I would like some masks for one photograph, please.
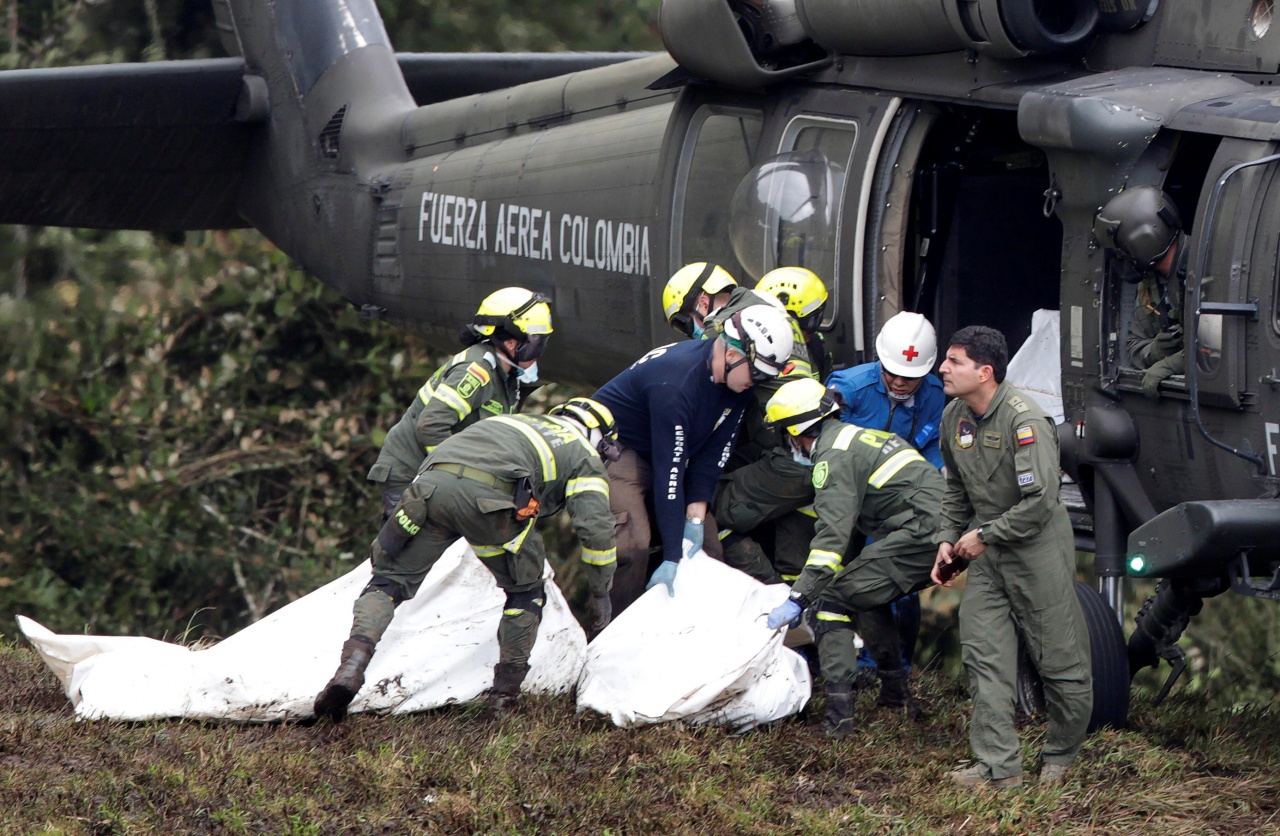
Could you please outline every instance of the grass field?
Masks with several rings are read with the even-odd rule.
[[[930,711],[919,723],[873,705],[873,694],[863,694],[860,733],[848,741],[830,742],[818,732],[816,712],[740,736],[678,724],[622,731],[595,714],[576,714],[568,697],[527,699],[521,715],[489,721],[473,705],[403,717],[352,716],[344,724],[237,726],[176,721],[136,724],[76,721],[54,677],[29,647],[0,643],[0,834],[275,834],[494,833],[605,834],[1068,833],[1248,834],[1280,831],[1280,716],[1273,707],[1236,710],[1176,696],[1155,712],[1140,695],[1128,730],[1093,734],[1064,787],[1039,789],[1032,778],[1022,790],[968,791],[949,787],[943,774],[965,758],[968,701],[960,682],[925,671],[915,678]],[[1025,768],[1032,772],[1044,728],[1029,721],[1022,729]]]

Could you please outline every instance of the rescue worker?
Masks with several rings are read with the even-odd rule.
[[[662,299],[664,315],[669,324],[679,332],[692,339],[701,339],[706,329],[703,321],[709,313],[727,304],[732,291],[738,288],[737,281],[723,268],[711,262],[695,262],[686,265],[673,274],[664,288]]]
[[[382,485],[384,521],[395,507],[408,485],[415,479],[425,458],[445,439],[487,416],[514,413],[519,403],[521,384],[532,384],[538,380],[537,363],[552,332],[550,299],[523,288],[509,287],[490,294],[481,302],[474,319],[461,333],[461,341],[467,348],[444,363],[421,388],[399,421],[389,430],[377,459],[366,478]]]
[[[910,443],[935,467],[941,469],[942,461],[939,442],[941,418],[946,399],[939,379],[931,373],[938,355],[935,329],[921,313],[902,311],[889,318],[878,333],[875,344],[877,360],[835,372],[826,379],[826,385],[840,394],[844,403],[840,418],[847,423],[895,433]],[[913,657],[920,619],[919,596],[914,594],[894,604],[902,637],[904,662],[909,666]],[[869,652],[864,651],[860,659],[861,666],[869,672],[876,666]]]
[[[775,429],[764,424],[765,404],[786,380],[818,377],[829,365],[820,329],[829,295],[824,283],[815,273],[803,267],[782,267],[764,274],[753,293],[777,299],[791,316],[795,348],[789,372],[757,387],[757,397],[745,412],[739,442],[717,487],[712,515],[720,532],[724,561],[765,583],[793,582],[801,570],[813,532],[813,492],[809,469],[795,462]],[[724,309],[712,313],[708,327],[713,331],[722,317],[731,314],[740,302],[731,301]],[[762,541],[772,541],[772,557],[765,552]]]
[[[816,607],[818,649],[826,695],[825,731],[835,737],[853,732],[854,685],[858,673],[855,629],[867,638],[881,682],[878,705],[903,708],[913,715],[917,713],[901,654],[901,641],[890,602],[929,585],[936,552],[934,544],[944,487],[943,476],[912,446],[896,434],[843,423],[835,417],[841,408],[836,394],[814,380],[800,380],[785,384],[768,403],[767,415],[799,457],[811,459],[817,524],[808,559],[787,600],[769,614],[767,624],[772,630],[797,622],[805,608]]]
[[[752,397],[750,387],[779,375],[787,364],[794,344],[786,314],[772,305],[756,305],[734,314],[714,339],[679,342],[652,350],[592,395],[610,409],[617,421],[623,453],[608,469],[613,508],[618,524],[618,569],[612,595],[614,612],[621,612],[649,586],[663,582],[672,596],[678,560],[705,546],[714,550],[715,540],[704,543],[708,506],[722,469],[731,452],[743,410]],[[661,544],[663,560],[646,586],[651,540],[650,514],[646,503],[650,503]]]
[[[963,660],[974,701],[969,737],[977,763],[948,774],[951,781],[963,786],[1017,787],[1022,784],[1022,763],[1014,722],[1019,630],[1043,683],[1049,718],[1042,754],[1041,784],[1060,782],[1082,745],[1093,707],[1089,640],[1083,613],[1074,590],[1075,563],[1074,538],[1068,515],[1059,497],[1059,449],[1054,423],[1033,400],[1004,381],[1008,360],[1006,340],[998,330],[971,325],[954,333],[940,370],[946,393],[956,398],[944,409],[942,453],[947,471],[933,580],[941,582],[958,568],[951,564],[958,559],[968,560],[968,579],[959,616]]]
[[[573,398],[541,415],[498,416],[479,422],[438,444],[371,546],[372,578],[355,603],[352,628],[335,675],[316,698],[315,715],[340,721],[364,682],[364,672],[399,603],[412,598],[435,562],[460,537],[464,537],[507,595],[498,630],[500,654],[488,700],[490,707],[501,712],[516,707],[545,602],[543,540],[534,527],[536,520],[567,508],[580,540],[589,588],[588,631],[594,636],[612,620],[609,593],[616,562],[614,519],[609,506],[609,489],[602,458],[613,460],[618,454],[616,425],[607,406],[586,398]]]
[[[1126,279],[1139,282],[1127,341],[1128,365],[1145,371],[1142,384],[1145,395],[1158,399],[1160,381],[1186,371],[1181,317],[1188,252],[1179,213],[1171,198],[1153,186],[1138,186],[1124,190],[1109,200],[1095,218],[1094,233],[1101,245],[1119,259],[1131,263],[1134,268]]]
[[[903,311],[885,321],[876,339],[877,360],[835,372],[826,379],[827,386],[839,392],[844,402],[840,420],[860,426],[893,432],[908,441],[938,468],[942,467],[939,430],[945,398],[941,381],[931,373],[937,358],[937,343],[934,328],[922,314]]]

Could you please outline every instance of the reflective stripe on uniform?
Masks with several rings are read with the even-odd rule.
[[[788,575],[784,574],[780,576],[783,581],[790,583],[799,579],[799,575]]]
[[[842,450],[848,450],[855,435],[862,430],[855,425],[849,425],[842,428],[838,434],[832,445],[833,449]]]
[[[496,557],[505,553],[506,549],[502,546],[498,546],[478,545],[472,544],[472,549],[478,557]]]
[[[503,609],[503,616],[513,617],[518,616],[524,613],[525,609],[511,608],[509,609]]]
[[[503,550],[516,555],[524,545],[523,544],[529,533],[533,530],[536,517],[533,517],[518,535],[502,545]]]
[[[443,402],[455,411],[461,420],[466,418],[473,411],[470,403],[458,393],[454,387],[444,384],[435,389],[434,396]]]
[[[584,546],[582,549],[582,554],[581,558],[584,563],[595,566],[602,566],[611,564],[616,562],[616,547],[603,550],[593,549]]]
[[[797,509],[798,512],[806,516],[816,519],[818,515],[813,505],[811,504]]]
[[[609,491],[608,482],[602,477],[584,477],[572,478],[566,483],[565,497],[593,491],[608,495]]]
[[[820,610],[815,615],[816,619],[820,621],[853,623],[850,615]]]
[[[557,477],[557,470],[555,460],[550,446],[546,439],[536,429],[517,419],[506,416],[496,416],[489,420],[496,421],[514,428],[524,435],[534,448],[542,464],[543,483],[554,481]]]
[[[842,556],[837,553],[829,551],[815,549],[810,551],[809,555],[806,562],[806,566],[812,566],[828,568],[838,572],[842,566]]]
[[[914,448],[908,448],[899,451],[893,455],[873,472],[868,481],[872,487],[881,488],[906,465],[914,461],[925,461],[924,457]]]

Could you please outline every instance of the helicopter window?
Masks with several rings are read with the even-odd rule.
[[[1211,301],[1231,301],[1228,296],[1239,268],[1233,261],[1231,250],[1232,230],[1235,219],[1230,211],[1220,211],[1214,221],[1214,228],[1204,238],[1203,246],[1207,246],[1206,273],[1201,280],[1201,299]],[[1223,341],[1223,320],[1221,314],[1203,314],[1199,317],[1196,361],[1199,369],[1206,374],[1214,374],[1221,364]],[[1246,177],[1237,176],[1228,181],[1221,196],[1221,207],[1240,206]],[[1187,276],[1187,293],[1191,290],[1191,277]],[[1191,300],[1184,300],[1184,309],[1190,309]]]
[[[747,272],[757,279],[778,266],[804,266],[825,280],[830,296],[822,325],[832,323],[839,309],[838,232],[847,167],[857,140],[857,123],[804,116],[789,123],[781,144],[785,151],[762,162],[742,179],[732,201],[730,234],[737,257]]]
[[[682,161],[677,187],[677,205],[674,219],[681,248],[674,262],[678,264],[694,261],[715,261],[734,273],[741,273],[729,241],[729,208],[734,188],[757,161],[763,121],[760,112],[722,108],[704,107],[695,115]]]

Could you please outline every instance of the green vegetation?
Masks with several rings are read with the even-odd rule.
[[[29,648],[0,647],[0,811],[0,832],[33,834],[256,833],[319,834],[352,833],[740,833],[744,834],[957,833],[1260,833],[1280,825],[1280,717],[1273,711],[1216,712],[1193,697],[1179,697],[1157,714],[1139,702],[1129,731],[1093,734],[1063,788],[975,792],[947,787],[943,774],[965,756],[968,702],[952,679],[927,674],[916,678],[932,712],[924,723],[872,706],[873,694],[861,697],[863,731],[851,741],[831,742],[819,734],[815,719],[794,719],[742,736],[676,724],[622,731],[594,713],[577,715],[569,698],[528,698],[526,712],[500,721],[488,720],[472,705],[411,716],[350,718],[343,724],[246,726],[176,722],[138,724],[77,722],[52,677]],[[1032,770],[1043,728],[1025,727],[1025,767]]]

